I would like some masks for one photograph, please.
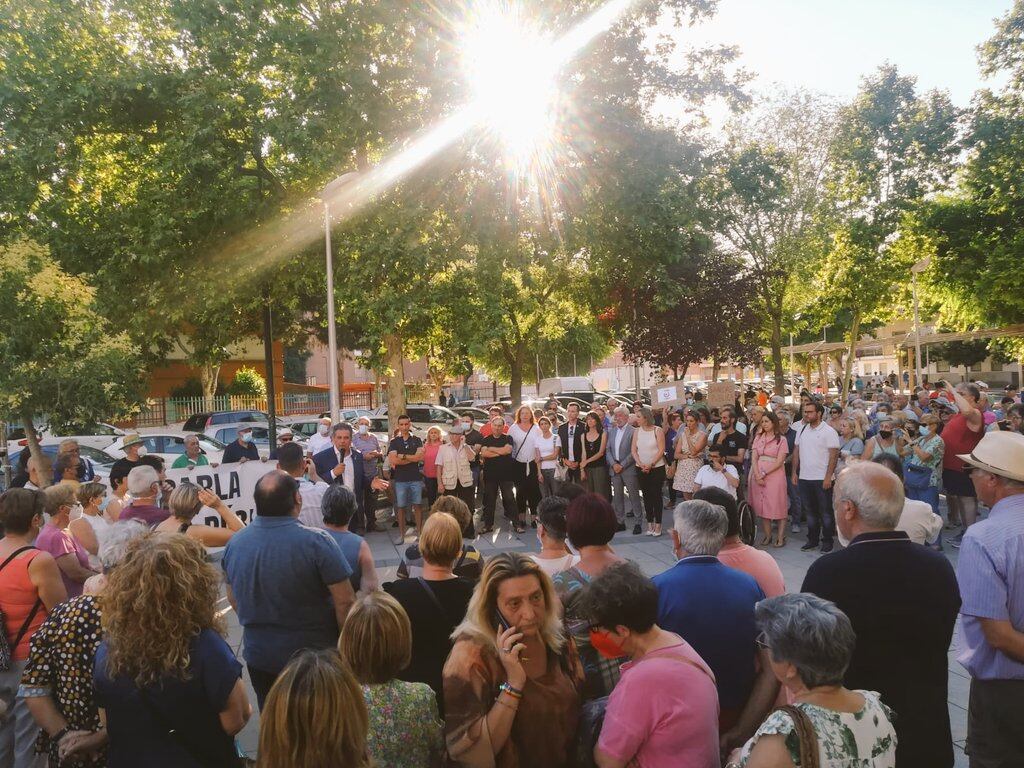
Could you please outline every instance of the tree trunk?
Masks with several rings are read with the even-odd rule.
[[[717,382],[720,370],[720,364],[717,357],[712,357],[712,371],[711,382]]]
[[[841,394],[842,392],[841,403],[846,405],[853,364],[855,357],[856,345],[859,335],[859,326],[861,318],[860,310],[855,308],[849,332],[848,347],[848,352],[843,376]]]
[[[809,354],[805,356],[804,367],[804,389],[811,390],[811,384],[813,377],[813,357]]]
[[[38,435],[30,412],[22,413],[22,422],[27,439],[30,456],[34,460],[38,470],[38,484],[41,489],[51,485],[53,476],[51,463],[41,450]]]
[[[776,394],[785,396],[785,390],[786,386],[781,347],[781,317],[776,315],[771,317],[771,338],[770,343],[771,347],[772,365],[774,373],[775,383],[774,390]]]
[[[512,357],[510,360],[510,398],[513,406],[518,407],[522,401],[523,372],[525,361],[525,350],[524,345],[520,343],[514,349]]]
[[[683,366],[681,374],[676,378],[679,380],[685,380],[685,376],[687,375],[690,364],[688,363]]]
[[[346,350],[343,348],[338,348],[337,353],[337,358],[335,362],[336,366],[339,398],[339,407],[344,408],[344,363],[346,356]]]
[[[221,366],[220,363],[204,363],[199,366],[200,378],[203,396],[203,406],[206,411],[214,410],[214,400]]]
[[[384,339],[386,351],[386,362],[391,372],[387,382],[389,431],[392,435],[396,429],[398,416],[406,412],[406,398],[404,376],[404,356],[402,338],[397,334],[393,333],[385,335]]]
[[[828,366],[827,362],[828,356],[824,354],[817,356],[818,367],[819,371],[819,382],[822,389],[822,393],[825,394],[828,392],[828,387],[827,370]]]

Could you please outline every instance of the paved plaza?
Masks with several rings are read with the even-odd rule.
[[[659,538],[631,535],[627,532],[617,534],[612,544],[617,553],[635,563],[652,576],[672,566],[675,561],[668,532]],[[949,707],[957,768],[966,768],[968,764],[963,748],[966,737],[969,676],[956,661],[956,635],[949,653]],[[776,559],[784,576],[787,590],[799,590],[808,567],[819,555],[815,552],[801,552],[800,547],[806,540],[803,534],[791,534],[784,549],[767,549]],[[493,533],[477,538],[473,543],[485,557],[504,551],[534,552],[540,549],[535,533],[530,529],[520,537],[501,529],[496,529]],[[386,532],[369,534],[368,538],[382,582],[395,579],[402,548],[395,545],[397,530],[389,527]],[[221,602],[229,628],[229,641],[241,657],[241,630],[225,598]],[[241,746],[251,756],[255,756],[258,736],[258,717],[254,716],[240,736]],[[947,545],[946,554],[955,567],[957,551]]]

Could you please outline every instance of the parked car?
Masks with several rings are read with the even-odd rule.
[[[458,414],[454,411],[442,406],[422,403],[407,404],[405,411],[410,417],[415,428],[425,431],[430,427],[435,426],[440,428],[443,435],[447,435],[447,429],[453,422],[459,418]],[[380,407],[374,415],[384,417],[389,413],[386,405]]]
[[[489,415],[487,411],[478,407],[464,406],[460,406],[456,405],[452,410],[461,416],[468,415],[472,415],[473,419],[478,423],[487,421]]]
[[[222,450],[229,444],[237,440],[239,430],[244,427],[251,428],[253,435],[253,441],[257,448],[261,458],[268,458],[271,448],[269,438],[269,424],[246,421],[227,424],[218,424],[207,429],[203,434],[208,438],[212,438],[222,445]]]
[[[586,402],[592,402],[596,390],[590,380],[584,376],[565,376],[541,379],[538,386],[538,391],[542,398],[554,394],[572,395]]]
[[[181,429],[185,432],[207,432],[211,427],[242,422],[254,422],[269,423],[269,415],[259,410],[238,410],[234,411],[221,411],[200,413],[194,414],[187,419]]]
[[[148,433],[140,435],[148,455],[157,455],[164,459],[168,467],[180,456],[185,453],[184,441],[189,433]],[[215,438],[203,435],[198,435],[201,450],[211,464],[220,464],[225,444]],[[122,458],[125,454],[123,448],[124,438],[120,438],[106,450],[116,458]]]
[[[80,456],[93,462],[98,480],[106,484],[112,466],[116,459],[106,451],[88,446],[80,445]],[[9,459],[12,469],[12,473],[15,473],[23,451],[28,451],[27,439],[15,442],[16,448],[10,452]],[[42,451],[51,461],[55,460],[59,450],[59,442],[54,442],[44,445],[39,445]],[[0,472],[0,489],[3,489],[3,474]]]
[[[124,435],[125,431],[112,425],[104,423],[97,423],[89,425],[70,425],[63,428],[59,428],[37,425],[37,431],[39,439],[41,445],[58,445],[62,440],[75,439],[82,448],[86,446],[97,449],[103,449],[109,446],[119,437]],[[8,428],[8,452],[17,450],[22,441],[27,439],[23,425],[11,424]]]
[[[373,415],[374,411],[366,408],[345,408],[347,409],[342,409],[340,413],[342,421],[353,423],[360,417]],[[319,413],[319,418],[329,417],[331,414],[328,412]]]
[[[573,395],[568,395],[560,394],[555,396],[556,401],[557,400],[561,407],[567,409],[571,403],[575,403],[580,408],[580,412],[584,414],[593,409],[593,403],[582,399]]]

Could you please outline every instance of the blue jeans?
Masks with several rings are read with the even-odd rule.
[[[421,504],[423,491],[423,481],[419,480],[415,481],[398,481],[394,483],[395,497],[395,506],[399,509],[407,509],[411,506],[417,506]]]
[[[801,507],[806,516],[808,533],[807,540],[809,544],[816,545],[820,542],[824,545],[832,545],[835,532],[835,524],[832,503],[832,489],[825,490],[821,480],[806,480],[800,479],[798,482]]]

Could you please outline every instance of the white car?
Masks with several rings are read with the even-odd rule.
[[[169,433],[149,433],[140,435],[148,455],[155,455],[161,457],[166,463],[166,468],[170,468],[174,461],[185,453],[184,438],[196,434],[183,432]],[[225,444],[214,438],[202,434],[196,435],[199,439],[201,449],[211,464],[220,464]],[[123,446],[124,438],[120,437],[105,451],[116,458],[121,458],[125,456]]]
[[[60,430],[49,427],[42,427],[37,425],[37,429],[40,445],[58,445],[62,440],[73,439],[82,447],[87,447],[104,450],[125,434],[124,430],[105,423],[99,423],[86,427],[79,425]],[[26,439],[24,428],[18,425],[11,425],[8,431],[8,453],[18,450],[20,442]]]
[[[406,406],[405,412],[410,417],[414,430],[422,430],[422,434],[417,431],[417,435],[424,437],[427,429],[437,426],[441,431],[443,436],[447,436],[448,428],[455,422],[460,420],[460,416],[455,412],[443,406],[419,403],[413,403]],[[388,412],[387,406],[382,406],[376,411],[375,416],[386,417]]]
[[[251,422],[239,422],[230,424],[220,424],[209,427],[200,437],[201,440],[206,439],[221,445],[221,450],[238,439],[238,433],[241,428],[251,429],[253,436],[253,441],[261,458],[267,459],[271,451],[269,440],[269,425],[265,423]]]

